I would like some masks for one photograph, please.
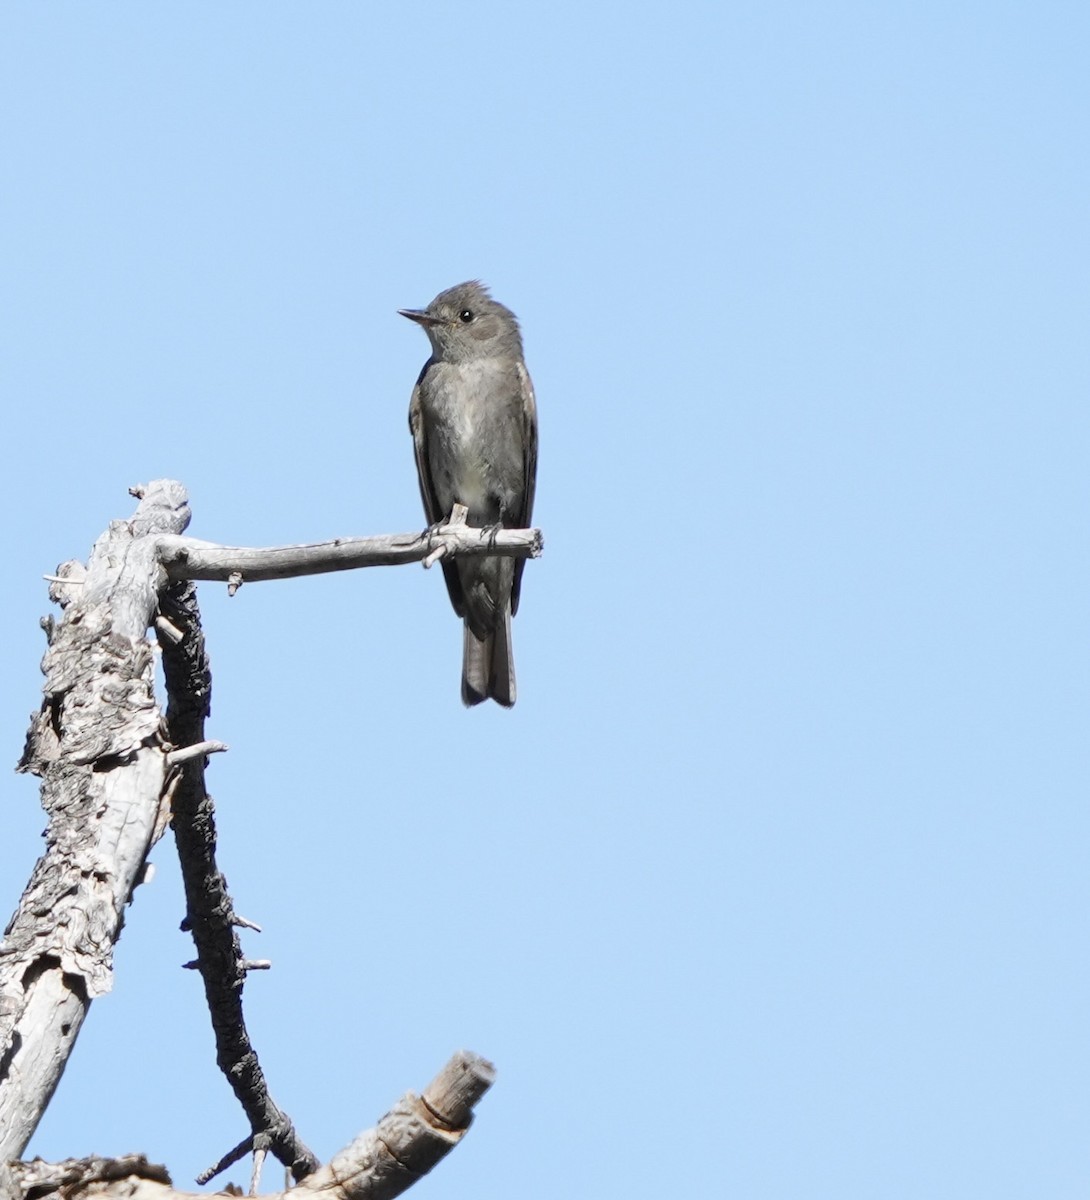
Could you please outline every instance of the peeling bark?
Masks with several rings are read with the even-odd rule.
[[[187,925],[193,931],[217,1040],[218,1059],[251,1121],[252,1134],[223,1160],[221,1167],[253,1151],[256,1176],[267,1150],[281,1157],[300,1182],[282,1197],[323,1194],[331,1200],[389,1200],[417,1180],[457,1144],[470,1124],[473,1107],[491,1084],[495,1069],[478,1055],[457,1054],[419,1098],[410,1092],[378,1123],[322,1168],[272,1100],[242,1022],[241,995],[245,973],[267,964],[243,959],[235,926],[254,926],[236,915],[216,864],[214,814],[203,783],[205,755],[225,746],[203,739],[211,681],[191,578],[226,579],[233,591],[244,581],[414,561],[430,565],[448,555],[498,553],[530,558],[542,551],[539,531],[471,531],[457,505],[448,524],[423,533],[254,550],[220,547],[181,537],[190,519],[186,492],[179,483],[163,480],[131,490],[141,500],[132,519],[113,522],[93,547],[87,566],[69,561],[51,577],[50,597],[64,609],[60,620],[42,619],[49,644],[42,663],[44,700],[31,722],[19,770],[40,776],[42,803],[48,818],[46,846],[0,945],[0,1200],[38,1200],[57,1190],[67,1198],[96,1195],[167,1200],[177,1197],[164,1170],[137,1156],[114,1160],[82,1159],[55,1165],[12,1161],[22,1154],[59,1081],[90,1003],[112,987],[114,946],[150,849],[173,816],[187,891]],[[154,655],[146,633],[153,624],[160,636],[170,699],[167,721],[154,696]]]
[[[73,566],[51,590],[65,612],[53,629],[43,663],[44,701],[32,721],[19,769],[42,777],[41,797],[48,819],[45,848],[0,947],[0,1161],[18,1157],[27,1144],[59,1080],[91,1000],[111,990],[113,948],[122,927],[124,910],[140,877],[155,831],[166,774],[161,716],[154,695],[153,653],[145,637],[164,578],[150,534],[181,534],[189,519],[181,485],[165,483],[150,487],[130,521],[115,521],[95,545],[86,572]]]

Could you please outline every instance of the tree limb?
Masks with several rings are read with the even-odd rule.
[[[244,958],[236,928],[240,923],[216,858],[215,805],[206,790],[204,775],[205,754],[222,745],[204,740],[204,723],[210,711],[212,681],[194,585],[186,582],[170,584],[160,600],[160,612],[182,638],[159,635],[168,698],[167,727],[171,743],[184,748],[167,757],[178,764],[176,782],[172,795],[173,825],[188,909],[183,926],[192,933],[216,1042],[217,1061],[248,1118],[252,1134],[240,1147],[242,1154],[267,1147],[299,1180],[316,1168],[318,1160],[298,1135],[289,1117],[275,1104],[247,1030],[241,1003],[246,974],[256,966]]]
[[[71,582],[51,584],[51,593],[65,607],[61,622],[48,626],[49,644],[42,664],[45,698],[31,725],[19,769],[42,776],[41,798],[48,817],[45,847],[0,948],[0,1161],[21,1155],[59,1080],[92,999],[111,988],[113,949],[155,833],[166,772],[160,713],[154,697],[153,654],[144,636],[156,604],[160,569],[154,554],[157,534],[182,532],[189,518],[184,489],[165,480],[148,489],[131,520],[113,522],[96,543],[86,568],[57,571]]]
[[[462,523],[452,523],[421,533],[338,539],[329,542],[261,548],[227,547],[190,538],[165,536],[158,539],[158,557],[171,579],[231,581],[234,575],[242,578],[238,581],[255,582],[376,566],[397,565],[454,555],[496,554],[520,558],[540,557],[544,543],[539,530],[481,530]]]
[[[311,1191],[333,1192],[335,1200],[394,1196],[434,1165],[464,1134],[472,1107],[491,1083],[492,1067],[474,1055],[454,1060],[420,1099],[409,1095],[377,1126],[322,1169],[271,1098],[242,1021],[240,995],[245,973],[267,964],[243,959],[234,927],[251,924],[236,916],[215,861],[215,825],[203,778],[205,755],[223,747],[204,740],[203,724],[209,708],[210,678],[191,579],[256,580],[424,560],[426,566],[450,554],[539,555],[540,532],[469,529],[459,505],[447,525],[420,534],[338,540],[324,544],[253,549],[222,547],[181,537],[190,519],[186,491],[175,481],[161,480],[130,490],[141,500],[132,519],[112,522],[93,548],[88,564],[64,563],[50,579],[50,597],[64,609],[61,621],[43,620],[49,644],[42,664],[45,699],[32,720],[19,770],[39,775],[47,820],[46,847],[0,945],[0,1165],[22,1154],[59,1080],[91,1000],[111,989],[113,948],[148,854],[172,810],[187,891],[187,924],[193,931],[217,1040],[217,1056],[251,1121],[253,1150],[271,1149]],[[154,622],[160,637],[171,702],[165,724],[155,699],[153,657],[145,633]],[[120,1186],[98,1175],[85,1189],[96,1194]],[[14,1167],[0,1169],[0,1193],[8,1192]],[[162,1188],[154,1175],[138,1187]],[[35,1196],[51,1189],[34,1183]]]
[[[476,1054],[461,1052],[455,1055],[420,1096],[408,1092],[372,1129],[365,1131],[324,1166],[287,1191],[267,1194],[268,1200],[392,1200],[433,1168],[463,1138],[471,1123],[473,1109],[494,1081],[494,1066]],[[10,1176],[22,1200],[44,1200],[54,1192],[61,1192],[65,1200],[81,1200],[84,1196],[108,1197],[112,1200],[197,1200],[197,1194],[174,1191],[164,1168],[149,1164],[139,1155],[116,1160],[88,1159],[49,1165],[40,1161],[10,1164]]]

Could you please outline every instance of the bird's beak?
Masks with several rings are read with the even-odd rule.
[[[403,309],[398,310],[399,314],[415,322],[424,326],[435,325],[442,323],[440,318],[429,315],[426,311],[417,309]]]

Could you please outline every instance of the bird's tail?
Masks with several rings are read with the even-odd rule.
[[[494,631],[483,639],[476,637],[467,620],[464,626],[463,665],[461,691],[463,703],[467,706],[473,706],[489,698],[506,707],[513,706],[517,697],[511,638],[511,611],[507,604],[502,620]]]

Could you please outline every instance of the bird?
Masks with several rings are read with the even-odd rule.
[[[397,310],[426,331],[432,351],[412,390],[409,413],[420,491],[427,520],[433,527],[448,519],[456,502],[468,508],[467,524],[479,528],[529,528],[535,493],[538,441],[536,399],[524,359],[520,326],[513,312],[492,298],[488,288],[474,279],[440,292],[425,308]],[[451,603],[464,625],[461,699],[468,708],[490,699],[509,709],[516,701],[516,682],[511,639],[511,618],[518,610],[524,561],[505,556],[467,556],[441,562]]]

